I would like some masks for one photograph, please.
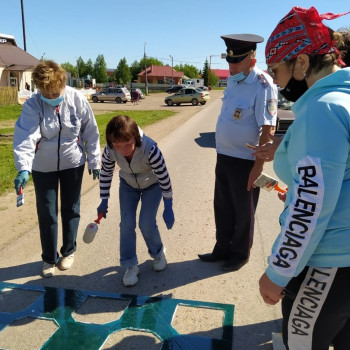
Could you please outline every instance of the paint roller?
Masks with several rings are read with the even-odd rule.
[[[98,224],[100,224],[100,221],[103,217],[103,213],[99,213],[98,218],[93,222],[87,225],[86,229],[83,236],[83,241],[88,244],[92,242],[93,241],[98,230]]]

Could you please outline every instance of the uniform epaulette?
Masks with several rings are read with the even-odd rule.
[[[268,88],[270,85],[267,80],[265,76],[262,74],[258,74],[258,78],[260,82],[263,86],[264,88]]]

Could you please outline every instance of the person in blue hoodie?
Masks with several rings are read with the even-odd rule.
[[[340,34],[322,24],[323,19],[333,19],[345,14],[319,14],[315,8],[308,9],[293,7],[291,11],[280,21],[268,40],[266,48],[266,62],[275,82],[284,88],[287,98],[296,101],[292,107],[296,117],[276,151],[274,158],[274,169],[277,175],[288,187],[284,210],[280,216],[281,230],[272,248],[272,252],[268,259],[268,267],[259,282],[261,296],[266,303],[273,305],[282,300],[283,327],[283,340],[287,350],[316,349],[328,349],[332,343],[335,350],[349,349],[350,339],[350,144],[350,68],[340,69],[345,65],[338,49],[342,44]]]

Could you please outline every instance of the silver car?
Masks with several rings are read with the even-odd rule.
[[[125,103],[129,101],[131,101],[131,97],[130,93],[127,88],[123,87],[110,87],[105,89],[104,89],[97,93],[92,94],[91,97],[93,102],[96,103],[100,101],[101,102],[110,101],[114,101],[117,103]]]

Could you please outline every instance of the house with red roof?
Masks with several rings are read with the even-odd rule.
[[[229,70],[221,69],[211,69],[211,71],[217,75],[219,79],[218,85],[216,86],[222,87],[226,87],[227,84],[226,83],[227,78],[230,76]]]
[[[147,73],[147,82],[153,84],[165,84],[176,85],[181,84],[184,77],[184,72],[180,72],[176,71],[171,67],[167,65],[168,66],[160,66],[152,65],[145,70],[141,71],[138,75],[141,83],[146,83],[146,71]]]

